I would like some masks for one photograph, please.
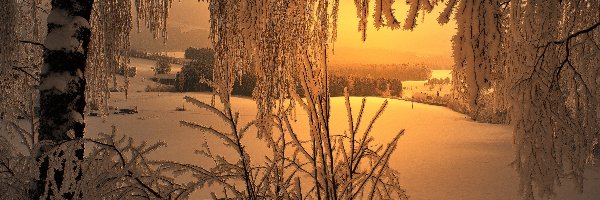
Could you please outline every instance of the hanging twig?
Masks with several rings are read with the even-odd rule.
[[[41,43],[33,41],[23,40],[19,40],[19,42],[27,44],[30,44],[42,47],[42,48],[46,49],[45,45]]]
[[[16,70],[22,72],[26,75],[30,77],[36,81],[39,82],[40,80],[38,76],[35,76],[29,72],[23,69],[30,68],[28,67],[17,67],[15,66],[11,69]]]

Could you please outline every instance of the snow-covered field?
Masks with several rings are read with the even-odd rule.
[[[451,84],[439,85],[433,85],[435,86],[428,85],[424,85],[427,83],[427,79],[422,81],[402,81],[403,91],[402,97],[405,99],[409,99],[413,97],[413,94],[420,93],[425,94],[429,96],[437,96],[439,92],[439,96],[443,96],[451,94]],[[451,70],[432,70],[432,74],[431,78],[443,79],[447,78],[451,78]]]
[[[431,78],[443,79],[447,78],[451,78],[452,75],[451,74],[452,70],[432,70],[432,74]]]
[[[166,55],[170,57],[179,58],[185,58],[185,52],[181,51],[175,51],[171,52],[166,52]]]
[[[513,158],[512,133],[508,126],[487,124],[475,122],[466,117],[447,108],[415,103],[413,109],[410,102],[399,100],[389,100],[388,108],[376,124],[373,132],[377,142],[388,143],[399,129],[406,129],[405,135],[400,139],[397,149],[391,159],[390,165],[401,173],[401,182],[411,199],[518,199],[518,176],[510,165]],[[183,97],[187,95],[209,102],[211,98],[211,94],[195,93],[159,93],[133,92],[126,101],[121,93],[114,93],[111,100],[115,106],[138,106],[139,113],[131,115],[111,115],[105,118],[93,117],[86,118],[88,136],[93,137],[100,131],[109,132],[113,124],[117,126],[120,133],[129,135],[139,141],[165,141],[169,146],[152,154],[153,158],[201,165],[206,162],[193,153],[197,150],[206,139],[212,145],[218,146],[219,142],[194,129],[179,126],[179,121],[184,120],[219,125],[219,120],[209,113],[184,102]],[[555,199],[600,199],[600,174],[590,172],[589,179],[586,183],[584,195],[576,195],[567,181]],[[332,98],[332,132],[341,133],[347,126],[344,98]],[[256,106],[250,98],[233,98],[234,110],[241,112],[240,121],[248,121],[255,116]],[[370,119],[384,99],[380,98],[367,98],[366,119]],[[265,146],[249,137],[246,142],[250,155],[263,153]],[[138,66],[138,72],[146,66],[153,66],[150,61],[134,59],[132,64]],[[142,84],[135,87],[145,87],[143,84],[151,84],[148,80],[142,82],[145,73],[139,73],[134,79],[133,84]],[[294,125],[298,132],[306,132],[308,128],[306,120],[300,120]],[[360,97],[351,98],[353,107],[360,107]],[[208,194],[200,190],[193,198],[207,198]],[[186,111],[175,111],[175,107],[185,106]],[[298,118],[306,117],[299,111]]]

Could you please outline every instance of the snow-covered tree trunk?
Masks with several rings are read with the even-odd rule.
[[[89,42],[91,33],[89,23],[93,1],[89,0],[74,1],[70,0],[52,0],[51,4],[52,8],[47,19],[48,27],[48,33],[45,41],[44,64],[41,75],[40,84],[40,105],[41,111],[39,133],[40,151],[38,156],[41,160],[39,181],[36,190],[36,198],[44,199],[59,198],[73,199],[80,195],[72,191],[77,185],[77,181],[81,180],[81,173],[78,162],[83,158],[83,146],[74,152],[62,151],[57,155],[44,155],[60,143],[83,137],[84,133],[84,126],[85,90],[86,82],[84,76]]]

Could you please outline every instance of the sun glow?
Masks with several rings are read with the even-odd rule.
[[[452,49],[451,48],[451,38],[456,32],[456,21],[452,18],[448,24],[442,25],[438,24],[436,19],[444,6],[438,6],[430,13],[423,16],[419,16],[418,25],[414,30],[390,30],[389,28],[383,27],[378,30],[374,27],[372,18],[369,18],[369,22],[367,30],[367,39],[364,43],[361,39],[362,33],[358,32],[358,19],[356,13],[356,7],[352,1],[341,1],[340,6],[338,29],[338,36],[337,40],[334,44],[334,55],[331,55],[332,63],[357,63],[380,64],[414,62],[421,62],[421,57],[440,57],[444,58],[445,62],[451,62]],[[401,16],[406,16],[408,6],[401,1],[397,1],[394,6],[396,15],[402,26],[405,19]],[[371,8],[369,12],[374,12]]]

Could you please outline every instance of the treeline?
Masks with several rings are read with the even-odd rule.
[[[439,93],[435,94],[430,94],[422,92],[417,92],[412,94],[412,96],[409,100],[414,102],[426,104],[440,106],[447,106],[450,102],[450,98],[451,96],[447,94],[445,95],[440,95]]]
[[[212,81],[212,75],[214,59],[214,51],[200,51],[196,52],[196,49],[192,48],[188,48],[185,52],[186,59],[192,59],[192,61],[186,64],[182,67],[181,71],[176,74],[175,89],[180,92],[208,92],[213,90],[208,83],[208,81]],[[194,51],[195,53],[190,53],[190,51]]]
[[[205,58],[207,56],[212,56],[214,55],[214,51],[212,49],[208,48],[198,48],[188,47],[184,52],[184,56],[186,59],[190,59],[192,60]]]
[[[448,77],[444,78],[434,78],[428,79],[425,85],[450,85],[451,83],[451,79]]]
[[[214,53],[213,49],[203,48],[189,48],[185,50],[185,58],[193,60],[182,67],[181,71],[176,74],[175,84],[175,90],[181,92],[212,92],[212,88],[209,84],[212,80],[213,73]],[[241,96],[251,96],[256,83],[256,79],[251,71],[242,75],[241,80],[236,80],[231,94]]]
[[[213,49],[203,48],[198,49],[194,48],[188,48],[185,52],[185,58],[193,60],[184,65],[181,72],[177,73],[175,83],[175,90],[181,92],[211,92],[212,88],[209,84],[212,79],[214,56]],[[363,96],[400,97],[402,93],[402,86],[401,79],[395,78],[380,78],[356,76],[344,76],[330,73],[329,77],[330,85],[330,92],[331,96],[344,96],[344,87],[348,87],[350,95],[357,96]],[[253,72],[247,72],[242,75],[241,81],[236,79],[233,89],[232,94],[242,96],[251,96],[256,84],[256,79]]]
[[[354,65],[334,65],[329,68],[330,72],[337,75],[342,76],[356,76],[371,77],[375,79],[397,79],[401,81],[416,81],[427,80],[431,77],[432,73],[432,69],[428,66],[424,64],[398,64],[376,65],[372,65],[356,64]]]
[[[170,63],[176,64],[183,65],[187,63],[185,59],[171,57],[158,53],[151,53],[135,50],[131,49],[128,56],[132,57],[145,59],[159,61],[164,61]]]
[[[371,77],[345,76],[334,75],[330,74],[329,79],[330,77],[329,87],[331,96],[344,96],[344,88],[347,87],[348,91],[351,96],[368,96],[391,97],[402,97],[402,83],[400,79],[382,78],[379,79]]]

